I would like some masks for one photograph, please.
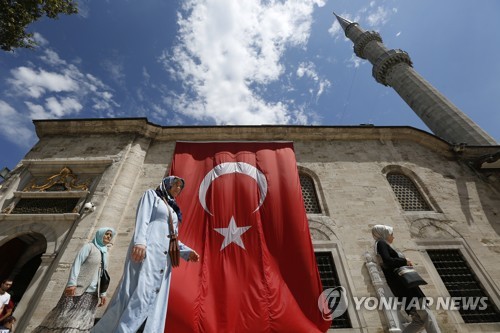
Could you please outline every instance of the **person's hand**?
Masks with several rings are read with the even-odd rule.
[[[99,302],[98,307],[104,306],[106,303],[106,296],[100,296],[100,304]]]
[[[197,262],[199,261],[199,256],[196,252],[196,250],[195,252],[194,250],[190,252],[188,259],[188,261]]]
[[[135,245],[132,250],[131,255],[131,257],[132,261],[137,262],[142,262],[144,259],[146,255],[146,246],[141,244],[139,245]]]
[[[413,264],[411,260],[407,259],[407,266],[413,266]]]
[[[70,287],[66,287],[64,293],[65,296],[75,296],[76,290],[76,286],[68,286]]]

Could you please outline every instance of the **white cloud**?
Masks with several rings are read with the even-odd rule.
[[[343,35],[343,31],[340,25],[337,20],[334,20],[333,24],[332,25],[328,30],[328,33],[333,37],[336,39]]]
[[[317,93],[315,94],[316,102],[326,89],[332,85],[328,79],[320,78],[315,68],[315,64],[311,62],[303,63],[300,63],[296,73],[299,78],[301,78],[305,76],[310,78],[316,83],[317,87]],[[314,92],[311,88],[311,92],[314,93]]]
[[[351,67],[357,68],[358,67],[363,63],[367,61],[365,61],[353,54],[352,54],[350,58],[350,59],[347,60],[348,66]]]
[[[44,46],[48,45],[49,43],[40,33],[36,32],[34,33],[33,34],[33,38],[34,40],[38,45],[43,47]]]
[[[81,110],[83,106],[74,98],[63,98],[59,100],[55,97],[49,97],[46,100],[45,108],[53,115],[57,118],[61,118],[65,116],[69,115],[73,113],[76,113]]]
[[[309,63],[301,62],[297,70],[297,75],[298,77],[302,77],[305,75],[311,78],[316,81],[318,81],[318,76],[315,70],[315,65],[311,62],[307,62]]]
[[[27,101],[26,100],[25,104],[28,108],[30,110],[30,114],[29,114],[31,119],[45,119],[54,118],[47,112],[46,112],[42,105],[35,104],[31,102]]]
[[[0,131],[5,138],[13,143],[23,147],[27,147],[31,146],[34,140],[34,135],[32,131],[28,126],[28,122],[26,121],[26,117],[19,113],[11,106],[3,100],[0,100],[0,117],[3,121],[0,121]]]
[[[118,55],[111,60],[104,60],[102,63],[102,67],[109,73],[111,78],[116,82],[122,86],[125,82],[124,66],[122,61]]]
[[[75,91],[78,87],[77,83],[70,77],[66,75],[62,75],[54,72],[48,72],[42,69],[38,71],[23,66],[11,70],[11,74],[13,78],[9,78],[8,81],[19,94],[23,95],[27,95],[34,98],[38,98],[47,92],[54,92]]]
[[[372,27],[383,25],[387,23],[389,15],[389,11],[384,8],[380,6],[378,7],[377,7],[375,11],[372,12],[368,15],[367,20],[368,24]]]
[[[80,77],[82,82],[85,82],[86,87],[91,91],[94,92],[99,91],[97,90],[102,89],[104,90],[109,88],[101,81],[101,80],[90,74],[81,75],[83,74],[79,73],[79,71],[76,75]],[[75,72],[78,70],[72,70]]]
[[[111,100],[113,96],[110,92],[104,91],[100,96],[105,100],[109,101]]]
[[[30,111],[29,115],[31,119],[56,119],[64,117],[70,115],[74,113],[78,113],[83,107],[76,99],[67,97],[67,98],[58,99],[55,97],[50,97],[45,100],[45,107],[41,105],[26,101],[25,104]]]
[[[90,110],[98,111],[100,116],[103,109],[111,113],[113,108],[119,106],[113,99],[113,94],[108,86],[90,73],[83,73],[75,64],[71,64],[60,58],[56,52],[50,49],[44,49],[41,58],[50,69],[34,68],[23,66],[12,69],[7,81],[10,85],[9,90],[17,95],[17,98],[25,98],[24,103],[30,111],[33,117],[42,118],[59,118],[78,113],[83,109],[88,100],[91,104]]]
[[[200,121],[213,120],[218,124],[277,124],[303,122],[303,116],[291,111],[285,103],[280,101],[267,101],[262,94],[266,85],[278,81],[285,69],[281,62],[284,52],[290,47],[305,47],[310,34],[314,6],[324,6],[324,0],[306,0],[262,2],[251,0],[238,1],[228,0],[217,1],[213,0],[191,0],[184,2],[183,12],[187,16],[178,15],[179,43],[169,52],[165,52],[160,59],[169,73],[184,84],[184,92],[174,94],[168,99],[176,112],[182,113]]]
[[[57,53],[50,49],[45,49],[44,52],[45,54],[40,57],[42,60],[49,64],[54,66],[59,65],[65,65],[66,63],[65,61],[60,59],[59,55]]]
[[[79,0],[78,3],[78,15],[84,18],[88,18],[90,14],[90,6],[89,4],[90,0]]]
[[[93,97],[92,100],[93,104],[92,106],[95,110],[104,111],[111,111],[113,108],[113,106],[117,106],[119,104],[114,103],[110,103],[110,102],[104,99]]]
[[[150,81],[150,77],[151,77],[149,73],[145,67],[143,67],[142,70],[142,75],[145,82],[146,83],[148,83]]]
[[[325,92],[325,90],[331,86],[331,82],[330,81],[326,79],[323,79],[319,81],[319,87],[318,91],[316,95],[316,100],[318,100],[321,95]]]

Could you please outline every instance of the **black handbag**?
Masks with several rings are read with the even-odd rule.
[[[426,285],[427,283],[418,273],[412,266],[401,266],[401,267],[394,269],[394,273],[397,275],[404,285],[408,288],[412,288],[416,287],[420,285]]]
[[[99,285],[99,293],[105,293],[107,290],[109,286],[110,282],[110,277],[107,271],[104,267],[103,257],[103,253],[101,251],[101,258],[102,256],[101,263],[101,273]]]

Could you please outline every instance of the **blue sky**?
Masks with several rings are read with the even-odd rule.
[[[79,2],[80,13],[55,20],[43,19],[29,26],[28,30],[35,33],[39,48],[0,53],[0,168],[7,166],[12,170],[37,140],[32,119],[51,119],[118,117],[144,117],[159,125],[251,125],[268,124],[355,125],[370,123],[380,126],[411,126],[429,131],[424,124],[391,88],[378,84],[371,75],[372,65],[354,55],[351,41],[346,39],[332,12],[359,23],[365,30],[379,31],[386,47],[407,50],[417,71],[500,143],[500,19],[500,2],[496,0],[415,0],[291,0],[287,1],[227,0],[196,0],[176,1],[154,0],[88,0]]]

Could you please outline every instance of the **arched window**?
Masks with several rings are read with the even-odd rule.
[[[387,179],[393,190],[401,206],[404,211],[430,211],[432,210],[423,197],[416,186],[410,178],[405,175],[398,173],[387,173]]]
[[[322,212],[319,205],[318,199],[315,188],[313,179],[309,175],[305,174],[299,174],[300,181],[302,192],[306,213],[311,214],[318,214]]]

